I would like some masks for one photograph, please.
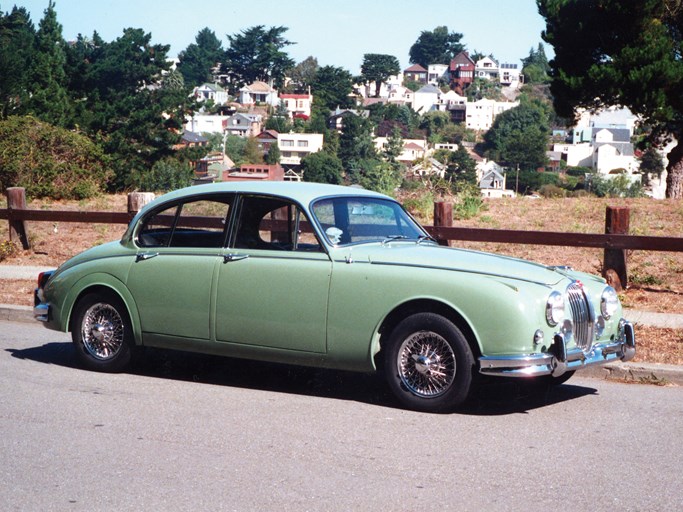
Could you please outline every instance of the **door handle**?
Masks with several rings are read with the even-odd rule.
[[[136,255],[136,259],[135,260],[137,264],[137,262],[147,260],[155,257],[159,255],[159,253],[141,253]]]
[[[249,258],[249,255],[235,254],[225,254],[223,257],[225,263],[243,260]]]

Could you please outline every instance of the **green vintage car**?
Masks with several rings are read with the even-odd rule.
[[[361,189],[306,183],[246,182],[195,186],[164,195],[146,206],[131,222],[121,240],[89,249],[39,278],[34,315],[50,329],[71,332],[79,362],[88,369],[115,372],[125,370],[140,347],[158,347],[277,362],[367,372],[382,371],[392,391],[405,406],[422,411],[450,411],[460,406],[470,394],[477,373],[496,376],[535,378],[560,383],[583,366],[633,358],[635,351],[634,327],[624,319],[617,293],[601,278],[562,267],[549,267],[513,258],[440,246],[393,198]]]

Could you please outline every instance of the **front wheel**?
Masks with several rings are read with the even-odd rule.
[[[130,364],[133,345],[132,330],[127,311],[122,301],[113,292],[102,292],[85,295],[78,303],[74,312],[74,322],[72,332],[72,340],[75,346],[78,360],[85,369],[107,372],[119,372],[123,370]]]
[[[469,345],[464,335],[452,322],[442,316],[430,313],[417,313],[405,319],[397,325],[390,335],[384,351],[384,371],[389,387],[402,404],[412,409],[428,412],[445,412],[453,410],[462,404],[469,395],[473,377],[474,359]]]

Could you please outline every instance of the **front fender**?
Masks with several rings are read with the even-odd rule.
[[[132,326],[135,342],[138,346],[142,344],[141,325],[138,309],[135,300],[126,286],[121,280],[111,274],[103,273],[92,273],[79,279],[70,289],[62,302],[60,310],[58,313],[61,324],[65,330],[70,330],[70,324],[75,306],[80,297],[87,293],[91,290],[97,288],[106,288],[117,294],[123,302],[127,310]]]

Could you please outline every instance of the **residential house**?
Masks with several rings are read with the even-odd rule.
[[[630,141],[629,130],[625,128],[621,129],[601,128],[603,129],[594,129],[593,144],[594,149],[592,167],[600,174],[609,174],[613,171],[621,169],[625,170],[628,174],[632,174],[638,171],[639,165],[634,154],[634,147]]]
[[[428,147],[427,141],[423,139],[403,139],[403,152],[397,157],[397,161],[412,165],[415,161],[423,159],[431,155],[431,152]],[[380,153],[388,143],[388,137],[375,137],[374,142],[376,148]]]
[[[265,130],[260,133],[256,136],[258,144],[259,150],[264,154],[268,153],[272,145],[277,145],[279,133],[275,130]]]
[[[283,93],[279,95],[280,100],[287,110],[291,119],[298,118],[306,120],[310,118],[313,98],[309,90],[309,94],[289,94]]]
[[[196,162],[195,173],[195,177],[202,180],[208,178],[214,179],[214,178],[222,176],[224,172],[234,168],[235,164],[225,153],[219,152],[211,152]]]
[[[403,71],[404,79],[424,84],[428,83],[427,82],[428,74],[428,70],[418,64],[414,64],[408,68]]]
[[[184,130],[181,136],[181,139],[178,144],[174,145],[172,149],[177,150],[182,149],[190,147],[204,147],[208,145],[208,139],[199,133],[191,131]]]
[[[275,107],[279,104],[279,100],[277,91],[265,82],[258,81],[240,88],[239,103],[243,105],[248,105],[265,104]]]
[[[287,168],[297,167],[301,165],[301,160],[306,156],[312,153],[320,151],[323,146],[323,134],[315,133],[295,133],[278,133],[277,140],[278,145],[281,154],[280,163]]]
[[[446,172],[447,166],[432,157],[428,157],[418,161],[407,170],[406,177],[412,179],[423,177],[437,176],[441,178],[444,178]]]
[[[212,115],[199,113],[195,113],[187,122],[184,129],[197,133],[218,133],[222,134],[224,132],[228,116],[218,115]]]
[[[446,93],[441,95],[439,110],[445,111],[449,113],[453,122],[457,123],[464,122],[466,118],[466,110],[468,101],[466,97],[458,94],[455,91],[451,90]]]
[[[217,84],[204,83],[200,86],[194,88],[193,95],[198,102],[213,101],[217,105],[223,105],[228,103],[228,92],[223,88]]]
[[[461,52],[452,59],[450,63],[449,69],[451,88],[460,94],[473,82],[476,66],[475,62],[471,59],[466,51]]]
[[[224,126],[224,131],[229,134],[241,137],[253,137],[259,134],[262,129],[263,119],[261,115],[257,114],[251,114],[237,113],[226,119]]]
[[[438,86],[443,83],[448,83],[449,73],[449,66],[446,64],[430,64],[428,67],[427,83],[433,85]]]
[[[337,108],[328,119],[328,127],[336,130],[341,133],[343,126],[343,122],[346,117],[353,115],[360,116],[364,118],[369,118],[369,110],[361,110],[343,109]]]
[[[499,77],[499,68],[498,64],[495,60],[490,57],[484,57],[476,62],[475,67],[475,76],[478,78],[494,81],[498,81]]]
[[[499,70],[499,78],[501,85],[517,88],[523,83],[523,78],[517,64],[501,63]]]
[[[389,103],[401,106],[402,105],[412,105],[414,98],[414,92],[406,87],[400,85],[391,89],[388,94],[388,103]]]
[[[222,181],[227,182],[260,180],[261,181],[285,181],[285,174],[284,170],[280,164],[243,164],[237,169],[229,170],[224,172],[222,176]]]
[[[440,89],[433,85],[428,84],[417,90],[414,94],[412,105],[413,110],[419,114],[423,114],[436,109],[440,99],[441,93]]]
[[[466,127],[473,130],[484,131],[490,129],[496,116],[503,112],[519,105],[519,102],[501,102],[485,98],[474,102],[468,102],[466,110]]]
[[[504,168],[495,162],[481,157],[469,148],[468,151],[476,163],[476,167],[478,184],[482,196],[488,198],[514,197],[516,192],[506,189],[506,173]]]

